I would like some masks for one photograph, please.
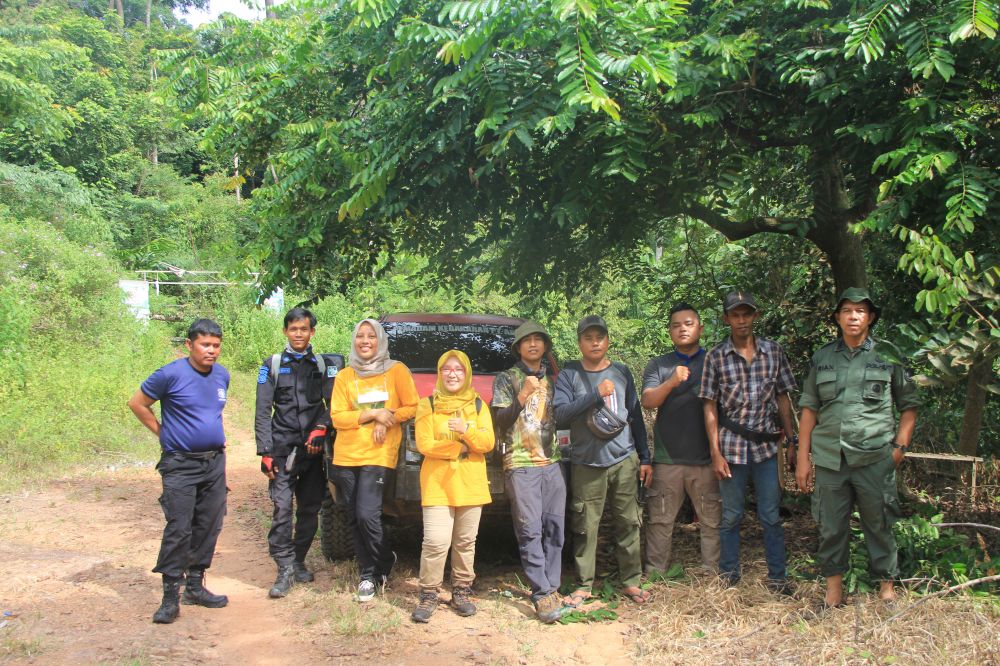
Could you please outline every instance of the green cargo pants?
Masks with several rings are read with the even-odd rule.
[[[624,587],[639,585],[641,577],[640,533],[641,521],[637,495],[638,483],[638,455],[634,454],[610,467],[601,468],[575,464],[571,465],[570,480],[571,500],[570,504],[569,523],[573,536],[573,546],[578,588],[591,590],[595,579],[598,531],[606,500],[610,500],[616,550],[621,582]]]
[[[874,580],[891,580],[898,577],[897,548],[892,526],[900,516],[896,482],[896,469],[890,452],[883,460],[857,468],[849,468],[842,454],[840,471],[816,466],[815,487],[812,497],[812,513],[819,526],[820,539],[817,557],[823,577],[841,575],[849,570],[850,519],[856,502],[870,561],[869,570]]]

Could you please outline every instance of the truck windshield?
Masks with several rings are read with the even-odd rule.
[[[436,372],[437,362],[441,354],[450,349],[461,350],[469,356],[473,370],[476,374],[498,373],[510,367],[514,362],[510,352],[514,329],[511,325],[493,324],[464,324],[397,322],[382,322],[388,335],[390,357],[403,363],[413,372]]]

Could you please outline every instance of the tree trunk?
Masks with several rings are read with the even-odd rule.
[[[150,162],[155,165],[158,164],[158,147],[154,140],[149,155]],[[154,61],[151,66],[151,92],[155,87],[158,76],[157,67]],[[147,0],[147,6],[146,25],[149,29],[149,19],[151,0]]]
[[[820,223],[817,229],[807,235],[826,255],[830,263],[835,283],[835,290],[838,295],[848,287],[867,287],[868,281],[860,235],[851,232],[847,222],[834,219]]]
[[[276,19],[276,13],[274,9],[274,0],[264,0],[265,4],[265,13],[266,19]]]
[[[151,19],[151,12],[152,0],[147,0],[146,4],[145,21],[145,26],[148,32],[150,27]]]
[[[983,412],[987,396],[985,386],[991,379],[994,358],[981,358],[971,365],[967,382],[966,397],[963,418],[958,441],[958,453],[963,455],[977,456],[979,440],[982,428]]]
[[[848,287],[867,287],[867,274],[860,236],[850,230],[849,225],[853,220],[849,211],[850,197],[845,186],[844,177],[837,154],[829,147],[835,144],[833,137],[819,136],[812,151],[808,167],[812,179],[813,213],[815,226],[807,233],[807,238],[811,240],[827,255],[833,273],[837,295]]]
[[[115,5],[118,13],[124,24],[124,11],[123,4],[122,0],[115,0]]]
[[[240,203],[241,201],[241,185],[239,182],[239,159],[238,154],[236,154],[233,161],[234,167],[234,179],[236,183],[235,193],[237,202]]]

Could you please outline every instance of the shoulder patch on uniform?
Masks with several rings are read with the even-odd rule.
[[[269,373],[269,369],[267,365],[263,365],[259,370],[258,376],[257,380],[258,384],[263,384],[267,382]]]
[[[291,372],[291,368],[289,367],[281,367],[279,370],[279,374],[290,374]]]
[[[326,374],[328,378],[336,377],[338,371],[337,366],[331,365],[327,367],[327,372]]]

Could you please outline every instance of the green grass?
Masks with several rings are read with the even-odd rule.
[[[11,637],[0,640],[0,657],[12,660],[16,659],[37,658],[43,651],[41,640],[35,639],[23,639]]]
[[[160,450],[156,437],[139,423],[127,406],[127,401],[151,372],[179,355],[182,350],[172,346],[163,330],[152,325],[146,330],[137,329],[127,340],[108,340],[87,349],[72,344],[54,345],[49,356],[38,355],[24,359],[25,386],[19,391],[7,390],[0,400],[0,458],[5,462],[0,468],[0,492],[11,492],[35,481],[59,477],[79,466],[90,468],[146,463],[157,459]],[[232,428],[252,429],[256,374],[247,372],[232,372],[230,400],[226,410],[226,421],[232,435]]]

